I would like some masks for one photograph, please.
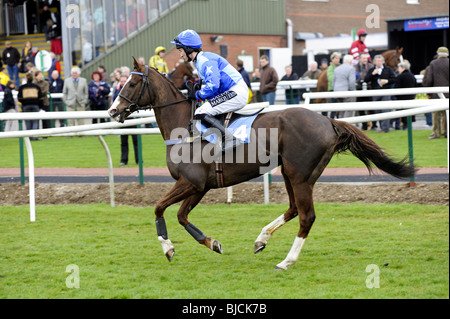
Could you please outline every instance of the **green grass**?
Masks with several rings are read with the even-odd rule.
[[[443,298],[449,299],[449,212],[447,206],[340,204],[318,204],[316,208],[317,218],[296,265],[283,272],[273,270],[274,266],[286,257],[298,230],[298,217],[275,232],[264,251],[254,255],[253,244],[262,227],[273,220],[286,210],[286,205],[231,205],[198,206],[190,216],[190,220],[208,235],[218,239],[222,244],[225,254],[219,255],[198,244],[177,222],[176,213],[178,206],[170,207],[166,213],[169,237],[176,248],[176,255],[170,264],[164,256],[155,231],[153,208],[123,207],[112,208],[106,205],[37,206],[37,222],[29,222],[29,207],[1,207],[0,222],[0,298],[209,298],[213,299],[254,298]],[[380,268],[380,288],[366,288],[366,267],[373,264]],[[79,267],[80,289],[68,288],[66,267],[73,264]]]
[[[106,155],[100,143],[96,137],[73,138],[61,137],[54,137],[32,143],[35,163],[35,167],[107,167]],[[416,129],[413,133],[415,163],[417,167],[447,167],[447,139],[428,140],[429,131]],[[401,159],[408,155],[408,140],[406,131],[392,131],[388,134],[378,134],[369,130],[368,135],[397,159]],[[161,136],[147,136],[142,136],[144,167],[165,167],[166,151]],[[19,153],[19,139],[0,139],[0,167],[19,167],[20,160]],[[362,162],[352,155],[340,155],[334,157],[328,167],[363,167]],[[105,136],[105,140],[110,150],[114,166],[118,168],[120,160],[120,138],[116,136]],[[135,168],[132,143],[130,136],[129,141],[130,146],[129,165]],[[27,153],[25,149],[25,165],[27,165]]]
[[[76,168],[103,167],[107,167],[107,162],[105,152],[97,137],[75,137],[71,138],[63,137],[52,137],[44,140],[32,142],[33,151],[35,163],[35,167],[72,167]],[[161,136],[142,135],[144,165],[148,167],[165,167],[165,146]],[[19,139],[0,139],[0,167],[19,167],[20,158],[19,149]],[[114,167],[119,167],[121,153],[119,136],[105,136],[104,138],[111,153]],[[134,154],[132,140],[130,135],[129,140],[130,153],[129,151],[129,166],[138,167],[134,162]],[[25,160],[25,165],[28,166],[28,161],[26,149],[24,146]]]

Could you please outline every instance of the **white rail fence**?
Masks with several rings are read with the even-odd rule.
[[[386,89],[368,90],[346,91],[315,92],[305,93],[304,92],[303,96],[305,100],[305,104],[310,104],[311,99],[326,98],[334,98],[357,97],[373,97],[386,96],[409,95],[413,95],[425,93],[426,94],[438,94],[440,98],[445,99],[444,93],[449,93],[449,87],[417,87],[413,88]],[[398,101],[400,106],[402,101]]]
[[[114,207],[114,185],[111,155],[102,135],[151,134],[161,134],[158,128],[123,129],[125,127],[157,122],[152,111],[146,111],[132,114],[132,117],[139,117],[139,119],[132,119],[122,123],[112,122],[57,128],[23,131],[0,132],[0,138],[24,138],[27,149],[29,162],[30,214],[30,221],[35,221],[34,163],[32,148],[29,138],[43,136],[58,136],[91,135],[97,136],[105,150],[108,160],[109,178],[111,198],[111,206]],[[308,104],[296,105],[268,105],[268,103],[256,103],[247,105],[242,112],[251,112],[260,108],[264,108],[263,112],[270,112],[295,107],[304,107],[318,112],[325,111],[350,110],[385,109],[393,109],[397,101],[402,109],[407,108],[406,110],[348,118],[338,119],[352,123],[356,123],[402,117],[444,110],[449,110],[448,100],[442,95],[450,90],[447,86],[440,88],[415,88],[413,93],[438,93],[442,99],[427,100],[363,102],[345,103]],[[106,111],[87,111],[83,112],[43,112],[21,113],[0,113],[0,120],[21,120],[76,119],[110,118]],[[336,92],[314,93],[306,93],[309,99],[322,97],[318,94],[326,94],[326,98],[335,97],[362,96],[370,96],[369,93],[375,93],[381,95],[391,95],[412,94],[409,89],[388,90]],[[265,204],[269,202],[268,189],[268,176],[265,174],[264,181]],[[232,195],[230,187],[227,192],[229,202]]]
[[[279,81],[277,84],[276,97],[275,101],[285,101],[285,90],[290,89],[305,89],[308,91],[317,87],[318,80],[313,80],[309,79],[305,80],[303,79],[293,81]],[[260,87],[260,82],[252,82],[251,87],[253,91],[259,91]],[[422,83],[423,75],[414,75],[418,84]],[[281,78],[281,75],[278,76]]]
[[[277,83],[276,100],[279,101],[285,101],[285,90],[292,88],[293,89],[305,89],[309,90],[317,87],[318,80],[304,80],[300,79],[295,81],[280,81]],[[251,87],[253,91],[259,91],[260,87],[260,82],[252,82]],[[51,96],[55,99],[62,99],[64,94],[60,93],[52,93]],[[414,75],[418,83],[422,83],[423,75]],[[0,92],[0,102],[3,101],[4,92]],[[14,98],[17,98],[17,91],[13,91]],[[186,94],[187,90],[184,90],[182,92]],[[112,91],[109,96],[112,97]]]

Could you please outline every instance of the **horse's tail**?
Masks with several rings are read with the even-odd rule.
[[[343,121],[337,121],[330,118],[331,123],[335,129],[338,135],[338,139],[335,146],[334,151],[338,153],[344,152],[348,150],[365,164],[371,174],[372,172],[373,164],[378,168],[391,175],[398,178],[405,178],[414,176],[415,170],[413,166],[408,164],[408,160],[406,157],[400,161],[396,161],[392,159],[385,153],[383,149],[379,146],[365,134],[353,125]]]

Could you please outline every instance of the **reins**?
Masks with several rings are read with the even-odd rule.
[[[150,96],[150,84],[148,76],[149,70],[148,65],[145,65],[145,73],[134,71],[130,73],[138,75],[143,76],[143,82],[140,88],[139,93],[135,101],[133,101],[127,97],[119,93],[119,97],[123,98],[125,100],[130,104],[125,111],[129,112],[133,112],[142,110],[146,110],[154,108],[160,108],[168,106],[177,104],[188,100],[187,98],[180,100],[164,104],[158,105],[153,105],[149,104],[144,106],[141,106],[138,104],[143,95],[143,92],[147,86],[149,94]]]
[[[144,106],[141,106],[138,104],[143,95],[145,89],[148,88],[148,92],[150,97],[150,92],[149,71],[149,67],[145,64],[145,73],[134,71],[130,74],[135,74],[143,77],[143,82],[140,88],[139,93],[135,101],[133,101],[120,93],[119,96],[131,104],[124,110],[131,113],[136,111],[152,109],[153,108],[161,108],[172,105],[178,104],[189,100],[188,98],[164,104],[157,105],[153,105],[149,104]],[[191,118],[189,123],[187,127],[188,133],[193,128],[192,125],[195,109],[195,101],[192,101],[191,110]],[[178,140],[176,140],[174,144],[178,143]],[[165,143],[169,146],[170,144]]]

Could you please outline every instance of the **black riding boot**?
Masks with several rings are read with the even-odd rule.
[[[204,120],[212,126],[216,128],[221,132],[223,139],[222,151],[224,152],[237,146],[239,142],[237,140],[228,130],[226,130],[219,120],[212,116],[207,114],[208,115],[204,115],[203,120]]]

